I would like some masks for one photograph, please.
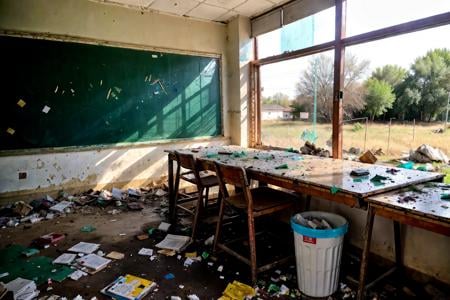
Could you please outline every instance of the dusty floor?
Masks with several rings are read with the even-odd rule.
[[[144,210],[137,212],[124,212],[113,215],[108,213],[108,209],[89,207],[82,213],[71,214],[28,226],[21,225],[15,228],[0,229],[0,249],[12,244],[29,245],[32,240],[51,232],[65,233],[66,238],[57,245],[41,250],[41,255],[55,258],[73,245],[81,241],[99,243],[103,252],[107,253],[113,250],[125,253],[125,259],[114,261],[104,270],[76,281],[67,279],[61,283],[53,282],[53,291],[47,292],[47,284],[40,285],[41,295],[56,294],[70,299],[80,294],[86,300],[94,296],[100,299],[107,299],[99,291],[118,276],[127,273],[153,280],[159,285],[157,290],[145,299],[170,299],[170,296],[179,296],[183,299],[190,294],[195,294],[201,299],[218,299],[229,281],[238,280],[248,284],[248,268],[226,255],[220,255],[216,257],[209,257],[207,261],[196,263],[187,268],[183,267],[183,259],[159,255],[156,260],[150,261],[148,257],[136,255],[142,247],[151,248],[164,237],[165,233],[156,231],[148,240],[138,241],[135,236],[144,232],[150,227],[157,227],[162,219],[158,210],[159,202],[154,206],[147,206]],[[367,299],[448,299],[449,288],[441,285],[434,294],[426,290],[424,284],[419,285],[405,277],[382,283],[373,291],[369,292]],[[261,298],[266,299],[276,298],[266,293],[268,287],[272,282],[280,286],[282,283],[294,290],[296,286],[294,261],[280,268],[281,273],[286,276],[287,281],[280,280],[280,275],[273,270],[260,275],[259,286],[264,287],[261,291]],[[345,278],[357,268],[357,263],[344,254],[343,261],[342,282],[349,282]],[[276,245],[288,250],[292,248],[284,243],[274,243],[263,240],[259,247],[266,247],[258,253],[263,253]],[[198,251],[199,255],[204,251],[212,252],[209,246],[198,243],[191,246],[187,251]],[[339,291],[330,299],[349,299],[354,297],[354,293],[344,293]],[[200,237],[206,238],[213,232],[214,226],[204,226]],[[80,228],[85,225],[92,225],[97,229],[90,233],[81,232]],[[167,273],[173,273],[176,278],[169,280],[163,278]],[[223,265],[224,269],[221,273],[216,270],[219,265]],[[183,227],[177,227],[174,232],[180,231]],[[229,234],[236,230],[230,228]],[[237,228],[246,228],[240,224]],[[241,244],[245,251],[246,244]]]

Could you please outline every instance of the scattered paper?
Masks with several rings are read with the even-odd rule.
[[[5,131],[9,134],[12,135],[14,135],[15,131],[13,128],[9,128]]]
[[[50,208],[51,211],[55,211],[58,212],[63,213],[65,209],[71,206],[72,206],[72,202],[66,201],[62,201],[57,204],[51,207]]]
[[[154,54],[152,54],[152,58],[158,58],[158,55]]]
[[[122,253],[115,251],[113,251],[106,255],[107,258],[115,259],[116,260],[120,260],[124,258],[125,257],[124,253]]]
[[[163,196],[167,194],[167,192],[161,189],[158,189],[155,193],[155,195],[159,197]]]
[[[168,234],[161,242],[155,246],[162,249],[166,249],[173,250],[178,252],[182,250],[188,244],[190,240],[190,236],[185,236]]]
[[[45,105],[42,110],[43,113],[47,114],[50,110],[51,108],[49,106]]]
[[[154,251],[152,250],[154,249],[145,248],[141,248],[143,249],[140,249],[138,253],[139,255],[148,256],[152,256]]]
[[[67,253],[65,253],[61,255],[54,260],[53,259],[53,264],[59,264],[70,265],[75,259],[77,255],[75,254]]]
[[[98,271],[106,267],[111,261],[112,260],[108,259],[102,257],[95,254],[89,254],[77,260],[80,265],[89,269],[96,271]]]
[[[22,108],[26,105],[26,102],[24,100],[20,99],[17,103],[18,106]]]
[[[161,222],[158,228],[160,230],[166,232],[168,231],[171,225],[170,223],[162,222]]]
[[[88,254],[92,253],[97,250],[100,246],[100,244],[89,243],[83,242],[79,242],[79,243],[68,249],[68,251],[80,253]]]
[[[176,255],[176,251],[167,249],[162,249],[157,251],[159,255],[160,254],[167,256],[174,256]],[[153,257],[152,255],[151,257]]]
[[[82,277],[87,275],[87,273],[80,270],[77,270],[73,272],[69,277],[70,279],[71,277],[71,279],[76,281]]]
[[[112,188],[111,194],[112,192],[112,198],[116,200],[122,200],[123,198],[123,194],[122,190],[116,188]]]

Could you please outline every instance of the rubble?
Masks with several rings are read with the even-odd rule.
[[[302,154],[311,155],[323,157],[330,157],[330,151],[320,147],[318,147],[314,144],[308,141],[306,141],[304,145],[300,149],[300,151]]]
[[[367,150],[366,152],[362,154],[359,158],[359,161],[364,163],[373,164],[378,160],[372,152],[373,151]]]
[[[409,159],[412,161],[420,163],[425,163],[438,162],[449,163],[449,157],[441,150],[437,148],[433,148],[432,146],[425,144],[420,145],[415,151],[411,151],[410,154]]]

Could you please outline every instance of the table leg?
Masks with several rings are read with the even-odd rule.
[[[168,179],[169,199],[169,214],[170,222],[173,223],[175,208],[175,197],[174,182],[173,161],[170,154],[168,156]]]
[[[373,207],[369,203],[369,207],[367,213],[366,225],[364,235],[364,244],[360,269],[360,274],[358,292],[357,299],[360,300],[364,299],[365,289],[365,283],[368,267],[368,263],[370,251],[371,238],[374,221],[375,211]]]
[[[311,195],[307,195],[306,197],[305,206],[305,211],[309,211],[310,209],[311,200],[312,196]]]
[[[398,269],[399,268],[402,266],[402,253],[401,244],[400,227],[400,223],[397,221],[393,221],[394,229],[394,235],[395,259],[395,263]]]

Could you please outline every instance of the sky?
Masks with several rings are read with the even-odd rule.
[[[346,31],[347,37],[393,25],[450,11],[450,0],[347,0],[347,27]],[[370,61],[369,71],[364,75],[368,77],[373,70],[387,64],[396,64],[408,69],[417,57],[425,55],[428,50],[436,48],[450,48],[450,24],[439,27],[354,46],[347,47],[346,51],[350,52],[360,59],[366,59]],[[305,57],[279,63],[262,66],[261,75],[262,96],[266,97],[281,92],[295,98],[295,86],[306,67],[311,57]],[[334,39],[334,7],[318,13],[314,17],[315,26],[314,39],[314,44],[320,44]],[[280,29],[258,37],[258,49],[260,58],[281,53],[280,46]],[[329,51],[325,54],[332,56],[334,51]]]

